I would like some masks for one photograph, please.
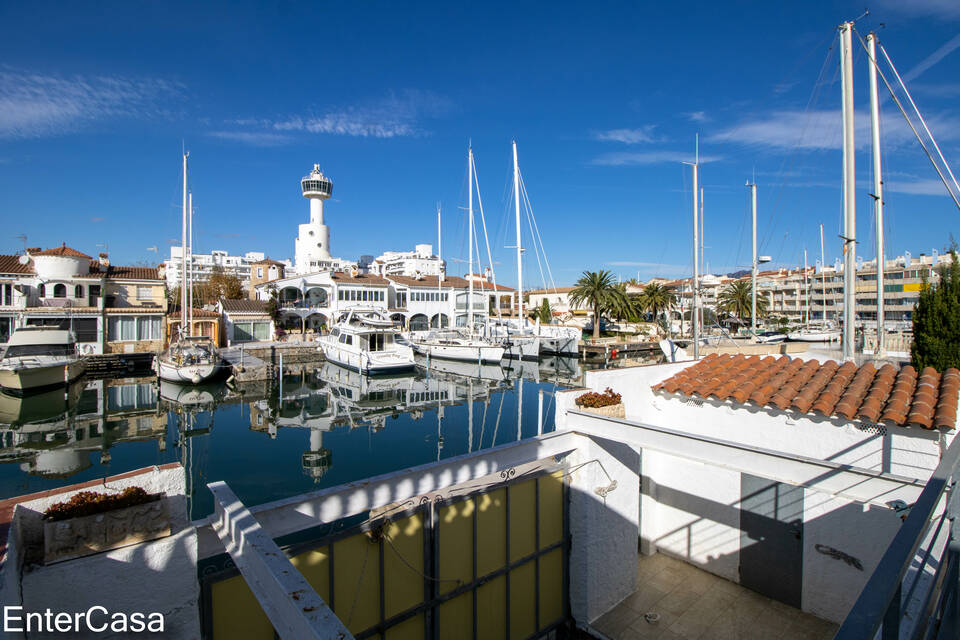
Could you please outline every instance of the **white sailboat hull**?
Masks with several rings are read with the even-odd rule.
[[[155,360],[155,369],[158,376],[165,381],[184,384],[198,384],[213,377],[218,370],[220,365],[219,361],[204,363],[181,365],[168,361],[158,356]]]
[[[582,332],[579,328],[573,327],[542,325],[539,327],[540,349],[540,353],[552,355],[569,355],[574,356],[579,353],[579,343],[582,336]]]
[[[838,329],[837,331],[818,331],[814,332],[803,331],[793,332],[788,334],[788,339],[792,341],[809,342],[838,342],[841,338],[841,333]]]
[[[499,363],[504,356],[504,347],[471,341],[463,341],[458,345],[455,340],[448,344],[433,342],[411,342],[416,353],[433,358],[471,362],[486,363]]]

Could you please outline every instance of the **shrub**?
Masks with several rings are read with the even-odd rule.
[[[160,496],[156,494],[148,494],[142,487],[130,487],[117,494],[109,494],[87,491],[83,491],[76,494],[67,501],[54,504],[45,511],[43,518],[49,521],[59,521],[71,518],[97,514],[116,509],[138,505],[159,500]]]
[[[597,408],[615,405],[621,403],[621,395],[614,392],[609,386],[603,393],[591,392],[583,394],[576,398],[575,403],[578,407]]]

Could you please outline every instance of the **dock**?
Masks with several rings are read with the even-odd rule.
[[[325,359],[315,343],[299,342],[258,342],[247,345],[243,344],[222,349],[221,353],[226,366],[230,367],[234,382],[247,382],[265,380],[275,377],[281,365],[284,369],[294,365],[320,365]]]
[[[620,358],[634,358],[643,356],[652,352],[659,352],[659,344],[655,341],[626,341],[616,338],[601,338],[597,340],[582,341],[579,348],[581,360],[604,360]]]

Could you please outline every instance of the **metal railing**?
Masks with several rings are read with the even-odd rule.
[[[889,640],[902,637],[927,639],[955,638],[960,630],[958,615],[960,609],[960,524],[955,521],[960,512],[960,492],[955,490],[960,473],[960,439],[955,439],[943,455],[938,465],[888,548],[835,636],[837,640],[872,639],[880,632],[881,639]],[[908,585],[904,579],[911,567],[917,568]],[[943,507],[944,493],[947,501]],[[943,533],[947,539],[942,543]]]

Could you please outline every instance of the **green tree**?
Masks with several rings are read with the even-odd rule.
[[[538,308],[537,312],[537,316],[541,324],[551,324],[553,317],[552,312],[548,300],[545,296],[541,304]]]
[[[951,367],[960,367],[960,265],[956,251],[951,249],[951,263],[949,267],[944,264],[939,267],[939,282],[935,284],[928,283],[926,273],[919,297],[913,312],[913,342],[911,353],[913,365],[919,370],[928,366],[932,367],[941,372]]]
[[[729,284],[718,294],[718,309],[741,320],[751,317],[752,307],[752,287],[750,281],[740,280]],[[767,297],[757,295],[757,312],[759,318],[766,315]]]
[[[667,315],[671,309],[676,306],[676,297],[674,293],[659,283],[651,283],[646,286],[641,293],[637,301],[638,305],[643,311],[651,314],[655,322],[663,314],[665,318],[663,326],[667,328],[667,332],[669,335],[669,319]]]
[[[584,271],[573,290],[569,293],[569,298],[572,305],[588,304],[593,310],[593,339],[599,338],[601,317],[605,314],[614,317],[629,317],[634,311],[634,307],[626,295],[624,287],[617,284],[614,275],[608,270],[596,272]]]
[[[280,305],[278,292],[275,285],[268,285],[269,297],[265,306],[267,313],[275,323],[279,322],[281,313],[280,312],[281,307]]]

